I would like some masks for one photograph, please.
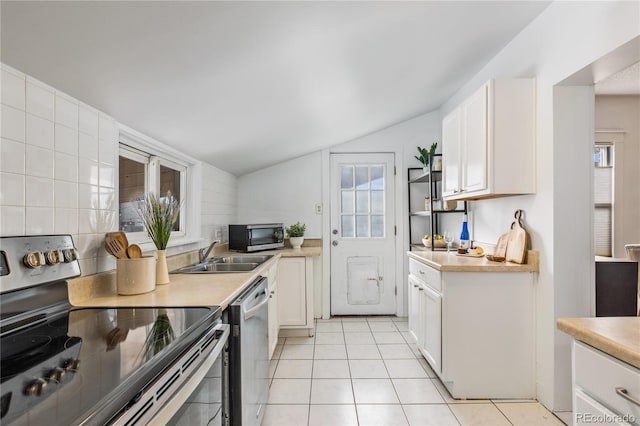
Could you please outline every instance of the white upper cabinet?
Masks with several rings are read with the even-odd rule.
[[[510,80],[490,80],[443,119],[443,147],[444,183],[443,196],[449,199],[477,199],[535,193],[535,81],[531,79],[512,79]]]

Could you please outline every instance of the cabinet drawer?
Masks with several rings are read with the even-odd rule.
[[[441,291],[441,272],[413,259],[409,259],[409,272],[414,276],[424,282],[437,291]]]
[[[602,352],[580,342],[574,341],[575,385],[585,393],[620,415],[631,415],[636,419],[630,423],[637,424],[640,420],[640,406],[618,394],[615,388],[624,388],[630,397],[640,400],[640,370],[613,358]]]

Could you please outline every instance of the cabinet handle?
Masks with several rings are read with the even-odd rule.
[[[424,291],[424,288],[419,288],[419,291]]]
[[[618,395],[638,406],[640,406],[640,400],[637,399],[630,395],[629,394],[627,389],[622,387],[616,387],[615,390]]]
[[[419,272],[422,276],[423,275],[426,273],[422,270],[419,270]]]
[[[414,284],[414,286],[413,284],[414,288],[418,288],[418,285]]]

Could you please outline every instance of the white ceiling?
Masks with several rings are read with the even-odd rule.
[[[595,84],[595,93],[598,95],[640,95],[640,62],[639,62],[631,66],[600,81]]]
[[[1,47],[2,61],[110,114],[119,121],[191,155],[237,175],[344,142],[438,108],[550,3],[546,1],[314,2],[105,2],[13,2],[1,1]]]

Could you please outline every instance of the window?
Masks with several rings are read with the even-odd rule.
[[[384,194],[385,188],[383,163],[373,165],[340,165],[341,189],[340,207],[342,238],[384,238]]]
[[[179,217],[174,226],[173,233],[177,235],[185,235],[185,227],[186,207],[184,199],[186,193],[187,167],[175,161],[148,153],[121,143],[119,157],[119,229],[128,233],[130,238],[137,239],[145,239],[144,227],[137,211],[137,202],[146,192],[153,192],[164,197],[168,192],[181,202],[181,209]]]

